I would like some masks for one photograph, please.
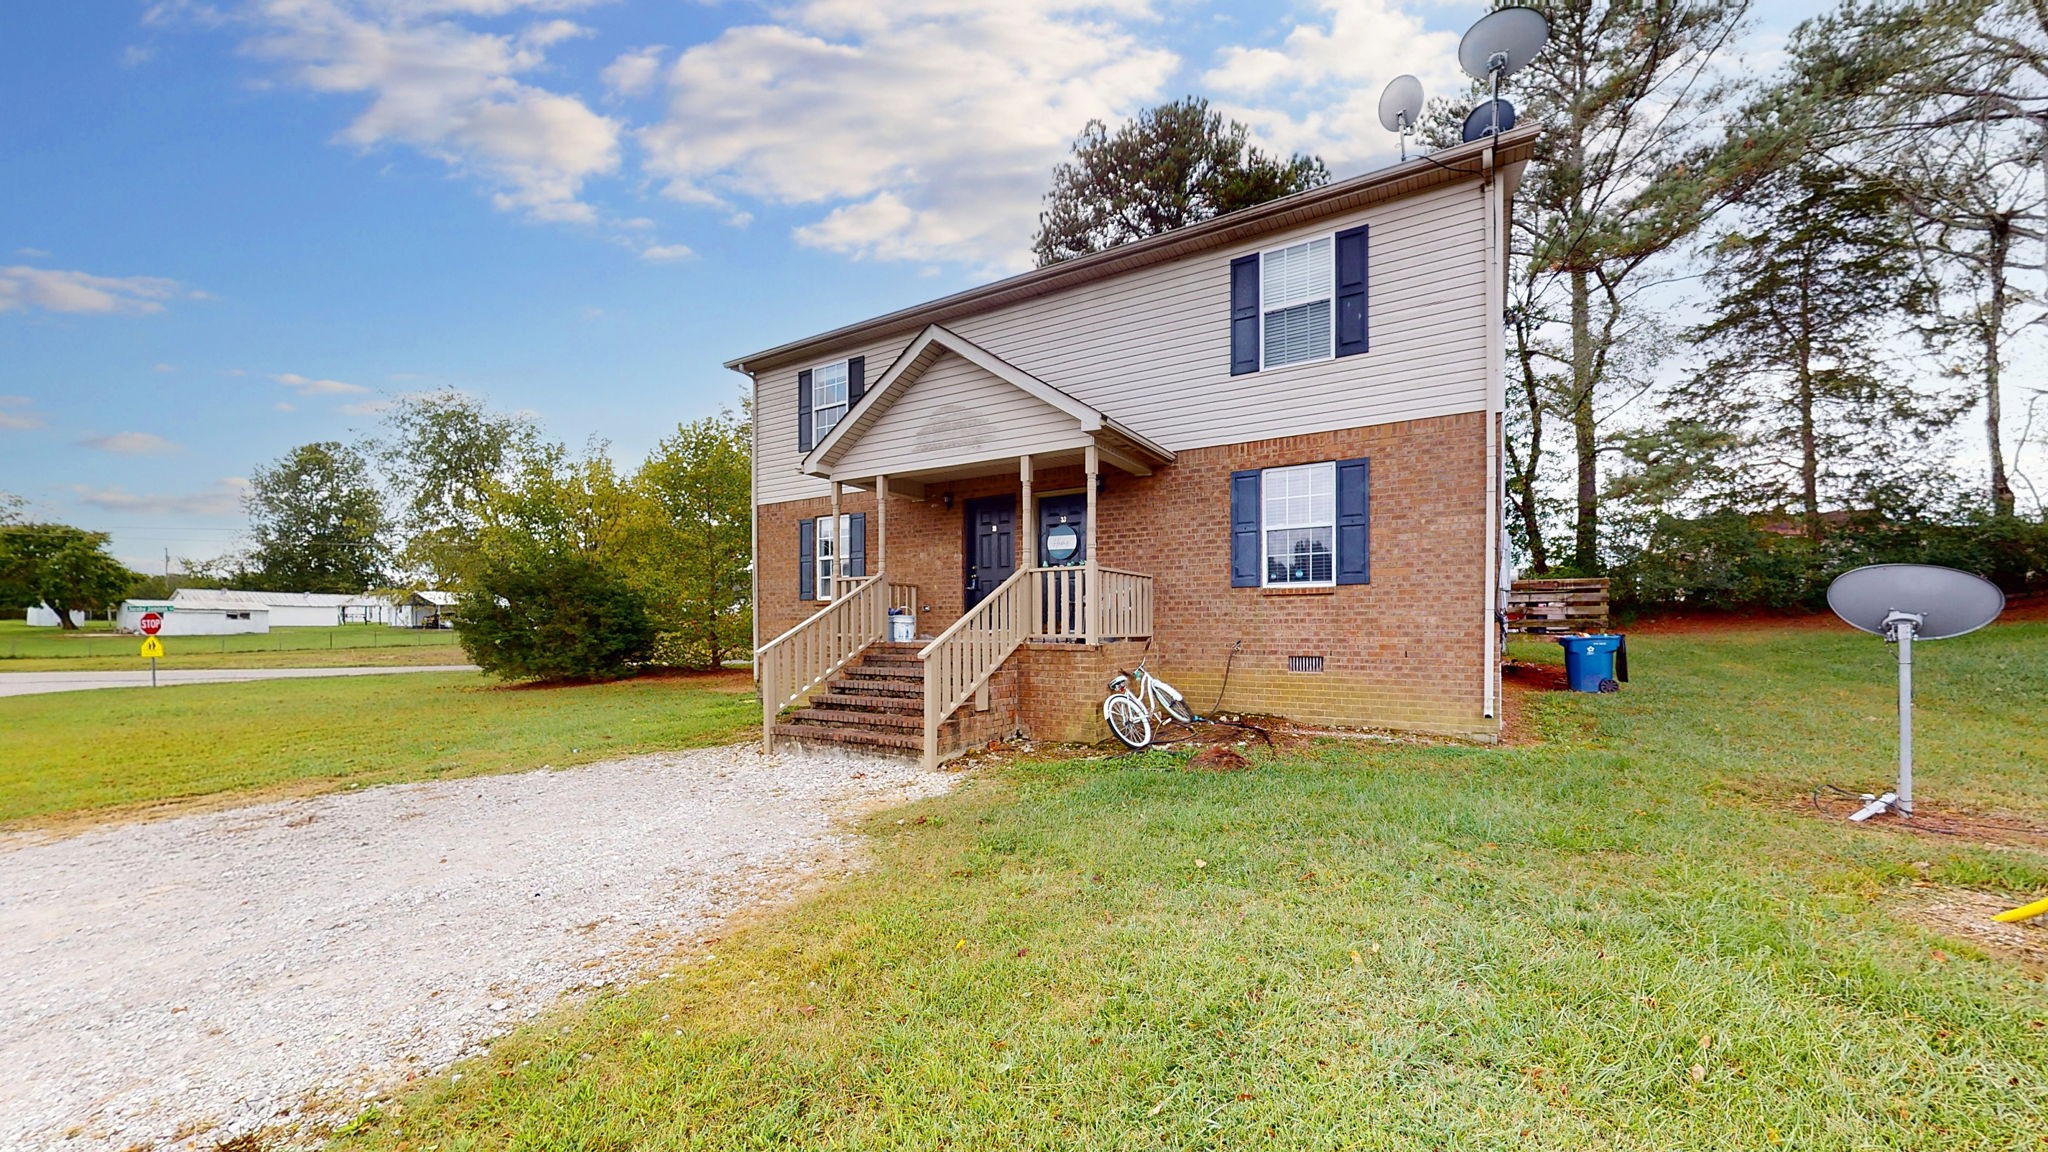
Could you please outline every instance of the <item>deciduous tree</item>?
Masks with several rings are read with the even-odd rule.
[[[510,474],[541,442],[533,421],[522,415],[491,412],[482,402],[457,391],[443,391],[401,399],[385,418],[385,436],[374,446],[399,505],[400,526],[406,539],[401,558],[414,573],[437,585],[451,585],[459,580],[468,547],[480,523],[478,507],[488,486]]]
[[[64,630],[75,628],[70,613],[95,611],[114,605],[138,577],[107,552],[110,535],[59,524],[31,523],[0,526],[0,593],[10,604],[44,606],[56,613]]]
[[[252,473],[246,501],[254,547],[246,559],[256,582],[267,590],[356,594],[387,582],[386,520],[382,497],[371,476],[368,462],[360,451],[337,441],[304,444]]]
[[[632,578],[644,593],[676,650],[663,657],[692,665],[715,667],[748,650],[751,639],[751,433],[746,423],[728,413],[685,424],[659,446],[637,473],[634,484],[647,500],[648,522],[633,544]]]

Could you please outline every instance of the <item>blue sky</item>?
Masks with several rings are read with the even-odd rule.
[[[379,408],[400,394],[449,386],[536,416],[551,436],[576,445],[595,434],[632,462],[677,424],[734,403],[741,379],[719,367],[726,358],[1021,269],[1047,172],[1091,115],[1113,120],[1186,92],[1208,95],[1273,146],[1318,151],[1341,177],[1391,160],[1392,143],[1370,115],[1379,87],[1401,70],[1451,92],[1456,36],[1485,5],[1392,0],[1203,4],[1166,0],[787,0],[72,0],[10,6],[0,22],[0,344],[0,490],[28,498],[36,515],[114,532],[117,555],[140,567],[227,551],[241,525],[241,477],[299,443],[374,431]],[[1815,3],[1771,11],[1759,49]]]

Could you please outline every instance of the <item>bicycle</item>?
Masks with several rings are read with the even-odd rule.
[[[1103,715],[1114,735],[1128,747],[1138,751],[1150,746],[1153,740],[1154,717],[1161,714],[1181,724],[1193,724],[1197,718],[1180,692],[1150,672],[1148,653],[1131,672],[1119,672],[1109,683],[1110,695],[1104,700]]]

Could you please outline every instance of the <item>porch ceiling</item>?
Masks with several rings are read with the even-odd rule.
[[[894,361],[862,399],[803,460],[799,468],[807,474],[867,487],[878,474],[913,484],[1014,472],[1021,456],[1031,455],[1035,466],[1056,467],[1081,461],[1084,449],[1093,444],[1102,462],[1140,476],[1174,459],[1172,452],[1118,423],[1104,413],[1007,362],[936,323],[927,327]],[[951,378],[970,379],[981,394],[954,401],[945,393],[947,373],[936,374],[922,395],[892,423],[891,414],[935,365],[953,356],[963,362]]]

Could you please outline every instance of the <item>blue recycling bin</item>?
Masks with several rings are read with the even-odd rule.
[[[1580,692],[1618,691],[1615,673],[1615,657],[1625,638],[1620,635],[1588,635],[1584,636],[1563,636],[1556,638],[1564,650],[1567,678],[1571,689]]]

